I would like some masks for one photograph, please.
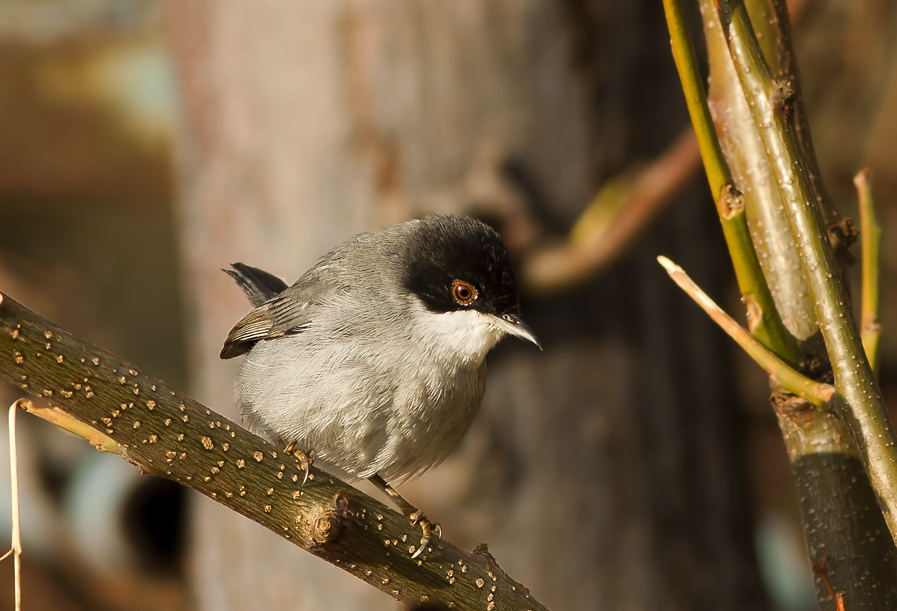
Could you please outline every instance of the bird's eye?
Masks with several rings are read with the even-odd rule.
[[[471,284],[459,279],[455,279],[452,284],[451,292],[454,299],[457,303],[463,306],[468,306],[477,299],[478,293],[477,289]]]

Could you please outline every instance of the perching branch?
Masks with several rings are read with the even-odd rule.
[[[789,83],[775,81],[763,59],[743,2],[721,2],[719,13],[741,84],[760,134],[784,203],[793,239],[798,247],[802,270],[808,281],[817,316],[835,376],[835,388],[844,400],[844,409],[839,411],[855,442],[893,538],[897,541],[897,441],[882,402],[880,392],[865,354],[851,309],[849,296],[829,241],[820,237],[828,236],[807,175],[801,164],[800,150],[786,119],[792,92]]]
[[[503,572],[489,553],[467,553],[443,540],[433,545],[417,560],[410,559],[422,533],[403,516],[341,481],[313,467],[308,482],[301,487],[304,473],[292,457],[190,398],[180,394],[110,354],[83,341],[0,293],[0,377],[101,433],[99,437],[83,428],[74,432],[97,442],[105,434],[104,448],[117,444],[121,456],[147,473],[164,476],[192,488],[268,528],[288,540],[410,606],[432,603],[459,609],[545,610],[529,596],[528,590]],[[41,414],[56,418],[52,409]]]
[[[873,371],[877,371],[877,361],[878,345],[881,333],[881,326],[878,319],[879,305],[880,259],[880,242],[882,230],[877,220],[872,192],[871,171],[866,167],[853,178],[858,192],[861,233],[862,296],[861,301],[861,337],[869,364]]]
[[[781,387],[788,392],[803,399],[816,407],[827,409],[835,389],[830,385],[814,381],[793,369],[757,340],[726,313],[690,279],[680,267],[662,255],[658,260],[675,282],[729,335],[740,345],[750,357],[778,382]]]

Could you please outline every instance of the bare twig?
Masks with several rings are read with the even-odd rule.
[[[21,557],[22,553],[21,532],[17,459],[16,422],[16,414],[23,398],[13,403],[9,410],[8,424],[10,463],[11,511],[11,550],[0,557],[0,561],[6,559],[12,553],[14,561],[14,581],[15,611],[21,611],[22,594],[21,587]]]
[[[665,257],[660,256],[658,260],[675,282],[728,334],[744,349],[746,353],[777,381],[787,391],[820,408],[827,408],[835,389],[827,384],[817,382],[803,375],[792,368],[759,342],[746,330],[727,314],[707,295],[695,284],[681,268]]]
[[[878,319],[879,305],[880,259],[880,242],[882,230],[877,220],[872,190],[871,171],[865,167],[853,178],[858,192],[861,233],[862,288],[861,333],[862,341],[871,368],[876,372],[879,339],[881,334],[881,326]]]
[[[531,293],[542,295],[558,292],[589,279],[604,269],[623,254],[641,232],[688,182],[699,168],[700,156],[693,130],[687,127],[661,157],[642,170],[633,179],[621,179],[626,182],[622,189],[616,181],[611,183],[615,192],[611,198],[604,189],[596,195],[594,202],[603,203],[608,199],[625,200],[622,204],[614,204],[619,211],[610,221],[588,223],[588,217],[594,215],[594,208],[590,207],[582,224],[578,223],[571,238],[561,244],[534,248],[526,254],[520,265],[521,280],[525,290]]]
[[[829,579],[827,569],[828,557],[827,555],[822,566],[815,563],[812,566],[813,570],[817,573],[822,580],[831,598],[836,604],[836,611],[845,611],[843,594],[836,593]]]
[[[123,450],[118,443],[108,436],[57,408],[48,408],[37,405],[30,400],[22,398],[18,400],[14,405],[33,415],[85,439],[100,452],[106,452],[121,455]]]

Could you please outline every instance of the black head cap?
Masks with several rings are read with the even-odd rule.
[[[407,241],[408,249],[405,259],[407,263],[406,288],[420,299],[430,311],[445,312],[472,309],[488,314],[499,315],[519,315],[517,282],[508,251],[497,232],[483,223],[470,217],[451,215],[427,217],[407,225],[411,233]]]

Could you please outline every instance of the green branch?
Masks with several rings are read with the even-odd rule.
[[[877,371],[877,357],[881,328],[878,318],[879,306],[880,262],[880,242],[882,230],[877,220],[872,192],[871,171],[866,167],[853,178],[858,192],[861,229],[862,300],[861,321],[861,338],[872,371]]]
[[[728,245],[737,281],[747,309],[747,320],[749,329],[754,337],[793,367],[799,366],[803,360],[804,356],[798,341],[786,328],[776,307],[762,271],[751,237],[746,218],[743,195],[730,185],[725,185],[716,203],[726,241]]]
[[[696,135],[713,197],[717,199],[725,186],[732,183],[732,177],[719,143],[713,124],[702,79],[679,0],[664,0],[664,5],[674,60],[679,73],[689,112]]]
[[[793,93],[789,82],[775,82],[763,59],[743,2],[720,1],[719,13],[742,87],[763,142],[786,209],[792,236],[798,247],[802,271],[808,280],[821,330],[833,368],[836,390],[843,397],[844,407],[838,414],[845,422],[857,446],[893,538],[897,541],[897,438],[891,428],[879,389],[865,354],[851,309],[846,285],[836,264],[822,219],[801,161],[799,149],[786,119]]]
[[[673,55],[679,74],[713,196],[717,203],[724,234],[729,250],[739,287],[747,306],[749,327],[755,338],[791,365],[796,366],[804,358],[799,343],[785,326],[777,310],[751,239],[744,211],[743,199],[734,187],[731,173],[722,152],[708,104],[705,90],[690,37],[687,30],[679,0],[663,0],[671,41]]]

